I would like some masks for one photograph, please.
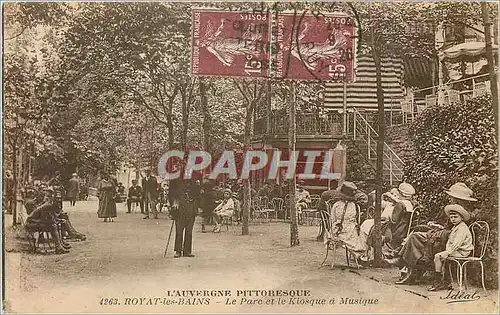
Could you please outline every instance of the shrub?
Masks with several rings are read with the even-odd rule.
[[[491,230],[486,264],[487,280],[490,285],[497,285],[498,235],[498,192],[497,188],[498,166],[498,150],[491,96],[482,96],[466,102],[437,107],[432,107],[425,110],[410,128],[410,134],[413,150],[412,163],[405,166],[405,179],[414,185],[417,191],[418,197],[424,208],[423,217],[428,220],[436,219],[448,201],[442,191],[458,181],[466,183],[474,192],[478,202],[473,203],[473,219],[485,220],[489,223]]]

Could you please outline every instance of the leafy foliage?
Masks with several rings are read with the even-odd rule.
[[[446,106],[428,108],[420,115],[418,120],[414,123],[410,131],[414,153],[411,164],[407,165],[405,171],[406,180],[414,185],[417,191],[420,201],[424,207],[424,215],[426,219],[435,220],[441,216],[443,207],[448,203],[443,191],[456,182],[464,182],[473,190],[478,201],[471,204],[474,218],[487,221],[492,229],[492,239],[489,248],[489,257],[496,260],[487,262],[491,268],[496,268],[498,254],[497,243],[498,229],[498,190],[497,186],[498,170],[498,144],[496,137],[491,96],[484,96],[462,103],[457,103]],[[490,282],[496,283],[495,279],[489,278]],[[490,276],[497,273],[491,271]]]

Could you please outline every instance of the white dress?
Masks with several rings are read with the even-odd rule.
[[[330,210],[330,230],[325,235],[325,244],[333,242],[336,246],[340,245],[340,246],[344,245],[352,253],[358,257],[364,254],[368,249],[366,242],[366,235],[359,230],[357,220],[356,204],[352,202],[339,201],[334,204]]]

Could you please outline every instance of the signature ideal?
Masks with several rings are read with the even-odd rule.
[[[442,300],[448,300],[447,303],[448,304],[454,303],[471,302],[479,300],[480,298],[479,294],[475,290],[473,293],[469,293],[464,291],[456,291],[452,289],[448,291],[446,296],[442,297],[439,298]]]

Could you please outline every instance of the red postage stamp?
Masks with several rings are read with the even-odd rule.
[[[273,42],[277,49],[275,64],[275,77],[279,78],[301,80],[344,81],[350,82],[354,81],[354,66],[355,46],[354,39],[355,31],[353,18],[346,15],[314,15],[310,13],[282,13],[277,16],[276,30]]]
[[[198,9],[193,11],[192,22],[191,75],[206,76],[251,77],[251,78],[268,76],[269,64],[269,24],[270,18],[269,13],[236,12]]]

